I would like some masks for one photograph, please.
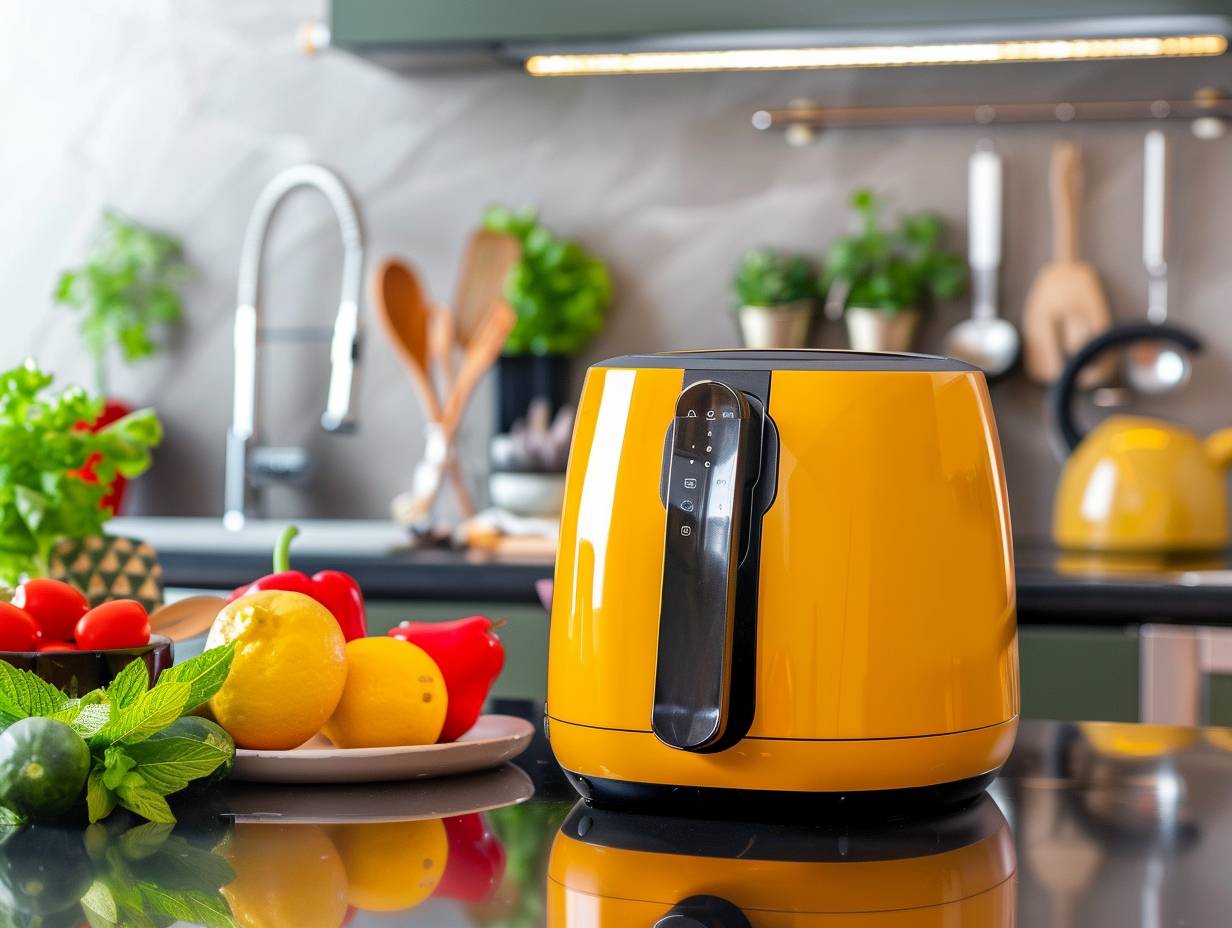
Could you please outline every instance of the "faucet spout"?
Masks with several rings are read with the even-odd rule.
[[[354,431],[360,332],[359,312],[364,258],[364,237],[355,203],[339,176],[318,164],[302,164],[286,169],[274,177],[259,194],[246,227],[240,262],[234,335],[235,368],[232,424],[229,430],[224,500],[227,524],[241,526],[249,508],[252,486],[248,471],[251,446],[257,436],[258,350],[263,335],[273,331],[261,325],[261,267],[269,227],[276,210],[289,193],[304,186],[321,192],[332,208],[339,224],[343,248],[341,295],[330,338],[330,378],[321,424],[329,432]]]

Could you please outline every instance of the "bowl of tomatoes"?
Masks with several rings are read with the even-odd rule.
[[[144,662],[152,684],[174,660],[171,639],[151,634],[148,614],[140,602],[128,599],[113,600],[91,607],[85,596],[73,586],[51,578],[36,578],[19,585],[8,603],[0,601],[0,658],[17,668],[34,673],[74,697],[106,685],[132,661]]]

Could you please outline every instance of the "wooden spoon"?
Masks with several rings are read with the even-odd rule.
[[[380,263],[374,272],[372,300],[377,316],[391,341],[403,360],[416,386],[429,424],[441,422],[442,407],[430,375],[431,353],[431,330],[433,326],[434,309],[415,273],[406,263],[391,257]],[[475,511],[474,503],[455,457],[449,456],[445,463],[462,515],[469,518]]]
[[[220,596],[199,595],[185,598],[159,608],[150,614],[149,620],[151,631],[165,636],[175,641],[181,641],[196,637],[208,631],[219,612],[227,601]]]
[[[1051,185],[1053,220],[1053,259],[1039,271],[1027,295],[1023,324],[1025,340],[1024,365],[1028,376],[1039,383],[1050,384],[1058,378],[1068,357],[1111,326],[1112,318],[1107,299],[1095,268],[1078,257],[1078,216],[1082,183],[1082,169],[1079,148],[1069,141],[1054,144],[1051,169]],[[1107,381],[1118,360],[1111,356],[1088,367],[1079,382],[1086,388]]]
[[[480,228],[472,234],[462,261],[454,304],[458,340],[465,349],[477,338],[484,325],[485,318],[492,304],[503,299],[504,283],[510,269],[521,257],[521,245],[515,237]]]
[[[389,258],[380,263],[374,272],[372,300],[378,317],[390,340],[402,358],[420,395],[421,403],[430,422],[439,420],[441,413],[440,403],[430,378],[430,363],[429,334],[432,309],[416,274],[407,264],[396,258]]]

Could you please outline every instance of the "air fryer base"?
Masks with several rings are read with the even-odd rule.
[[[635,809],[656,813],[700,815],[709,818],[737,819],[746,817],[820,815],[830,818],[888,819],[912,817],[942,807],[959,805],[973,801],[983,794],[999,772],[999,768],[981,775],[939,784],[907,788],[823,793],[684,786],[620,781],[582,775],[565,769],[567,778],[584,800],[598,806],[621,809]]]

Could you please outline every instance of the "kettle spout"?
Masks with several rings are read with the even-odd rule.
[[[1232,428],[1225,428],[1211,434],[1204,440],[1204,448],[1209,457],[1222,469],[1232,468]]]

